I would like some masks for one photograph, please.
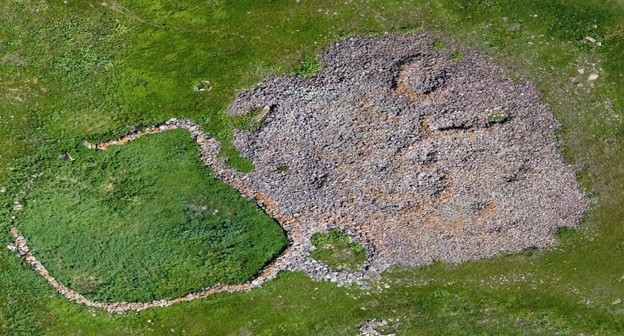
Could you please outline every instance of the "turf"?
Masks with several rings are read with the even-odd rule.
[[[459,265],[438,264],[418,269],[398,269],[387,273],[366,292],[311,281],[301,274],[286,273],[252,293],[219,295],[208,299],[119,317],[73,304],[58,296],[45,282],[7,249],[0,252],[0,334],[15,335],[117,334],[312,335],[356,335],[358,325],[371,318],[400,320],[388,326],[401,335],[620,335],[624,333],[623,241],[624,157],[624,8],[622,1],[572,0],[526,0],[320,1],[116,1],[103,8],[100,1],[41,2],[10,0],[0,3],[0,183],[8,191],[0,195],[4,209],[10,209],[13,195],[35,173],[84,140],[108,139],[132,128],[176,117],[191,118],[224,143],[223,155],[242,171],[254,168],[230,146],[234,121],[224,111],[236,94],[270,73],[314,70],[309,55],[339,38],[357,33],[403,32],[424,27],[440,36],[438,47],[450,48],[458,41],[482,52],[513,72],[518,82],[527,78],[535,81],[563,126],[558,133],[567,162],[578,166],[582,184],[595,201],[579,231],[561,232],[561,245],[552,251],[535,251]],[[194,85],[208,79],[214,86],[209,92],[193,92]],[[592,86],[586,78],[591,71],[601,75]],[[0,236],[1,244],[9,244],[9,235]],[[4,211],[3,224],[12,215]]]
[[[186,131],[178,130],[145,137],[123,146],[112,146],[108,151],[95,151],[84,148],[61,157],[43,172],[23,200],[24,209],[14,222],[28,239],[32,251],[58,280],[90,298],[108,301],[145,301],[183,295],[212,285],[241,283],[250,279],[286,246],[286,238],[279,225],[232,187],[213,177],[209,169],[199,161],[197,146]]]
[[[359,243],[353,242],[350,236],[346,233],[336,229],[332,229],[326,232],[317,233],[312,236],[312,243],[315,248],[310,254],[311,257],[325,264],[331,269],[336,271],[347,270],[354,270],[360,268],[366,260],[366,253],[363,247]]]

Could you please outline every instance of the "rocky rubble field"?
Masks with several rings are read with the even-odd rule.
[[[404,35],[388,35],[380,37],[352,37],[336,44],[320,55],[324,67],[311,78],[292,76],[271,76],[255,88],[241,94],[229,110],[232,115],[241,115],[263,107],[269,110],[260,129],[236,132],[235,144],[257,169],[245,177],[253,188],[268,196],[282,212],[297,219],[305,236],[336,227],[349,232],[366,245],[370,258],[369,269],[375,273],[396,264],[420,265],[439,260],[453,262],[489,257],[502,252],[517,252],[529,247],[546,247],[555,244],[555,231],[562,227],[576,227],[588,203],[578,188],[573,169],[564,163],[555,138],[557,123],[548,107],[541,103],[538,89],[530,82],[514,83],[503,69],[473,51],[459,48],[433,48],[434,40],[425,32]]]

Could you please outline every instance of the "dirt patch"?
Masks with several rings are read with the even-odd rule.
[[[555,231],[560,227],[576,227],[588,202],[578,189],[573,170],[564,164],[558,150],[554,130],[558,125],[551,112],[540,100],[539,92],[532,83],[515,84],[504,70],[470,50],[458,48],[439,50],[432,48],[434,40],[425,33],[376,37],[353,37],[338,43],[320,56],[324,64],[322,70],[311,78],[284,76],[269,77],[257,87],[242,94],[231,107],[231,114],[240,114],[261,106],[273,106],[263,125],[259,130],[236,132],[235,144],[258,168],[246,178],[251,186],[273,200],[281,211],[298,219],[305,237],[334,226],[352,233],[369,243],[372,256],[372,270],[379,271],[396,264],[421,265],[437,260],[456,262],[492,256],[503,251],[516,252],[529,247],[546,247],[555,243]],[[453,60],[453,53],[459,49],[464,57],[462,61]],[[290,167],[287,173],[278,171],[283,166]]]

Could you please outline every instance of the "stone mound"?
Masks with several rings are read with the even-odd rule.
[[[576,227],[588,202],[579,190],[573,170],[564,164],[558,149],[554,132],[557,124],[550,110],[542,103],[537,89],[530,83],[515,84],[501,68],[470,50],[462,50],[463,61],[454,61],[450,47],[440,51],[432,48],[433,40],[426,32],[405,35],[388,35],[381,37],[353,37],[337,43],[320,56],[324,66],[315,76],[308,78],[293,76],[271,76],[255,88],[241,94],[229,110],[233,114],[244,114],[255,108],[272,107],[263,125],[255,131],[237,131],[234,145],[257,166],[246,178],[254,188],[269,196],[283,212],[298,218],[305,236],[333,227],[348,231],[369,245],[372,269],[379,271],[396,264],[421,265],[437,260],[456,262],[492,256],[501,252],[517,252],[529,247],[546,247],[555,243],[555,231],[561,227]]]

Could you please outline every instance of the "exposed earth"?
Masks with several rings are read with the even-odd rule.
[[[546,247],[555,244],[555,232],[562,227],[576,227],[588,203],[578,188],[573,169],[563,163],[554,132],[558,125],[548,107],[541,103],[538,89],[529,82],[515,83],[504,70],[470,50],[457,51],[450,48],[434,48],[434,40],[423,32],[406,35],[388,35],[381,37],[353,37],[336,44],[320,56],[324,67],[314,77],[272,76],[257,87],[242,94],[231,107],[232,115],[242,114],[267,105],[271,110],[260,129],[236,133],[235,144],[257,167],[247,178],[253,187],[270,197],[282,211],[298,219],[305,237],[334,226],[348,231],[368,243],[372,271],[380,271],[397,264],[422,265],[438,260],[452,262],[489,257],[502,252],[516,252],[531,247]]]

